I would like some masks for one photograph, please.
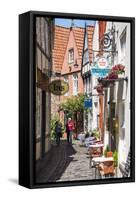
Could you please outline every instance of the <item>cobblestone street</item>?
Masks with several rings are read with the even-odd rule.
[[[89,167],[89,156],[88,156],[86,147],[80,147],[78,143],[78,141],[74,141],[74,144],[72,145],[67,144],[66,141],[61,141],[61,142],[60,146],[55,146],[54,144],[50,153],[49,151],[49,155],[46,155],[44,159],[40,161],[37,162],[36,169],[36,178],[37,176],[36,182],[41,183],[50,182],[67,181],[82,180],[86,180],[95,179],[95,173],[94,169],[90,168]]]

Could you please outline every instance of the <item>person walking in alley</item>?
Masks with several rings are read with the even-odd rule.
[[[59,145],[60,145],[60,139],[62,132],[61,134],[62,130],[61,123],[57,121],[56,124],[55,128],[56,138],[56,144]]]
[[[67,140],[68,143],[72,144],[72,137],[74,128],[74,124],[71,118],[69,118],[67,123],[66,126]]]

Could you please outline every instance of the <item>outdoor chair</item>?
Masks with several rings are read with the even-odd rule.
[[[115,174],[115,172],[114,161],[106,161],[98,165],[98,168],[101,176],[103,177],[110,176],[114,176]]]

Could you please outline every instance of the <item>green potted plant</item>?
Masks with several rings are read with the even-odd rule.
[[[118,165],[118,152],[115,150],[113,154],[114,166],[117,167]]]
[[[106,145],[106,147],[104,151],[104,156],[107,157],[107,152],[111,151],[110,150],[109,145]]]

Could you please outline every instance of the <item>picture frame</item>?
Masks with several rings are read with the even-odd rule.
[[[87,185],[105,184],[135,182],[135,18],[131,17],[109,16],[83,14],[30,11],[19,15],[19,185],[29,188],[40,188]],[[85,91],[86,95],[83,100],[84,109],[83,114],[84,119],[79,121],[80,113],[76,121],[74,119],[75,128],[71,128],[76,133],[74,141],[76,146],[81,149],[81,139],[78,139],[78,132],[81,133],[80,127],[83,121],[83,131],[86,139],[87,132],[91,133],[91,127],[94,126],[91,118],[90,124],[86,119],[89,113],[94,117],[93,112],[97,112],[97,117],[94,122],[98,124],[98,130],[93,129],[92,134],[105,144],[99,143],[102,147],[102,159],[106,159],[108,148],[110,149],[111,156],[114,163],[120,159],[115,177],[97,178],[91,178],[91,174],[93,166],[89,169],[88,163],[85,171],[81,171],[81,166],[85,168],[83,159],[75,169],[75,165],[81,157],[80,156],[72,160],[73,152],[69,157],[70,161],[68,160],[63,163],[59,163],[60,168],[57,167],[57,173],[53,172],[55,178],[51,179],[52,175],[47,178],[47,174],[52,174],[52,167],[47,164],[56,153],[57,157],[61,147],[54,146],[52,131],[51,123],[53,111],[52,102],[53,99],[53,105],[57,102],[57,98],[62,100],[67,98],[66,94],[70,95],[71,82],[66,82],[66,69],[64,69],[63,61],[68,61],[68,73],[71,74],[74,86],[72,90],[75,97],[81,84],[78,77],[82,79],[84,83],[90,70],[90,76],[96,77],[97,85],[93,88],[87,88],[88,80],[86,86],[89,93]],[[60,104],[59,110],[53,110],[61,116],[65,127],[65,118],[66,114],[71,119],[69,110],[64,109],[67,104]],[[39,105],[38,100],[43,104],[41,118],[38,122],[36,109]],[[95,165],[102,175],[104,166],[104,162],[100,163],[101,156]],[[93,106],[101,105],[100,101],[105,102],[101,115],[101,106],[98,111],[89,108]],[[82,147],[85,149],[85,157],[88,157],[87,162],[92,164],[94,158],[86,151],[86,147]],[[81,61],[76,56],[76,50],[74,45],[82,46],[78,51],[81,56]],[[43,69],[43,66],[53,67],[53,59],[57,66],[54,70]],[[72,151],[77,151],[73,145],[66,147],[66,141],[65,144],[65,151],[72,148]],[[69,39],[69,37],[72,37],[68,50],[68,55],[65,54]],[[86,62],[91,63],[90,69],[85,71]],[[38,99],[37,93],[40,89],[42,99]],[[67,167],[72,162],[71,170],[66,172]],[[79,30],[75,27],[77,23],[82,26]],[[125,69],[126,76],[121,76]],[[55,157],[55,164],[60,161]],[[56,42],[59,46],[53,49]],[[88,43],[92,42],[92,50]],[[118,94],[111,97],[112,92]],[[117,88],[122,88],[122,94]],[[70,27],[66,24],[69,19]],[[108,66],[112,66],[109,73]],[[48,152],[52,151],[53,146],[54,154]],[[83,27],[82,22],[76,22],[83,19]],[[51,144],[48,140],[53,141],[51,148]],[[74,36],[69,34],[73,31]],[[98,38],[101,33],[102,39]],[[98,41],[98,48],[95,41]],[[121,27],[126,27],[123,31]],[[58,63],[62,56],[62,61]],[[84,86],[82,90],[84,96]],[[47,135],[46,131],[51,131]],[[63,164],[66,168],[62,169]],[[57,41],[58,36],[60,38],[58,42]],[[62,41],[63,37],[67,39]],[[121,63],[127,63],[127,66]],[[106,140],[109,140],[109,146]],[[125,163],[122,161],[125,157]],[[62,48],[57,51],[58,47]],[[41,123],[40,127],[37,122]],[[43,131],[40,133],[39,128]],[[78,44],[82,40],[82,44]],[[49,58],[47,53],[49,50]],[[67,140],[66,136],[63,140]],[[89,51],[89,56],[86,55]],[[45,59],[42,58],[45,54]],[[41,70],[38,65],[41,65]],[[50,113],[50,118],[47,114]],[[100,133],[100,136],[95,135]],[[110,93],[108,98],[109,89]],[[39,59],[40,55],[41,61]],[[47,170],[42,169],[47,168]]]

